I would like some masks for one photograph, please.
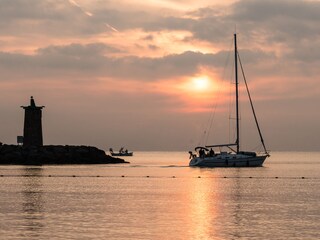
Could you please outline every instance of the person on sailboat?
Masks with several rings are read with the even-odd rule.
[[[192,151],[189,151],[190,157],[189,155],[189,159],[192,159],[196,157],[196,153],[195,155]]]
[[[205,153],[204,149],[200,149],[199,151],[199,155],[202,159],[203,158],[205,157]]]
[[[213,149],[211,148],[209,152],[209,156],[212,157],[216,154],[215,153]]]

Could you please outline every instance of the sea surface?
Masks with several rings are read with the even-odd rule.
[[[266,161],[263,168],[188,168],[188,152],[135,152],[133,157],[125,158],[132,164],[112,165],[25,166],[0,166],[0,239],[173,239],[320,239],[320,152],[274,152]]]

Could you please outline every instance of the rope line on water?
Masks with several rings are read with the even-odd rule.
[[[191,176],[187,177],[183,176],[152,176],[148,175],[142,176],[118,175],[113,176],[101,175],[5,175],[1,174],[0,178],[7,177],[29,177],[50,178],[69,178],[67,177],[76,178],[128,178],[185,178],[199,178],[226,179],[309,179],[320,180],[320,177],[312,177],[296,176],[298,177],[292,176],[279,176],[281,177],[275,176],[266,177],[252,176],[200,176]]]

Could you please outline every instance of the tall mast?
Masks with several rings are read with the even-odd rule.
[[[238,86],[238,66],[237,61],[238,63],[237,52],[237,41],[236,32],[234,35],[234,45],[235,63],[235,77],[236,95],[236,138],[237,152],[238,154],[240,150],[239,135],[239,102],[238,97],[239,99]]]

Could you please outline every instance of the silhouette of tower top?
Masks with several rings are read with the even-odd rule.
[[[44,106],[36,106],[33,96],[31,96],[30,101],[30,105],[28,106],[21,106],[25,111],[24,127],[24,131],[23,146],[42,146],[43,144],[42,127],[42,108],[44,108]]]
[[[41,109],[45,107],[43,106],[36,106],[33,96],[31,96],[30,101],[30,105],[28,106],[21,106],[22,108],[27,109]]]

